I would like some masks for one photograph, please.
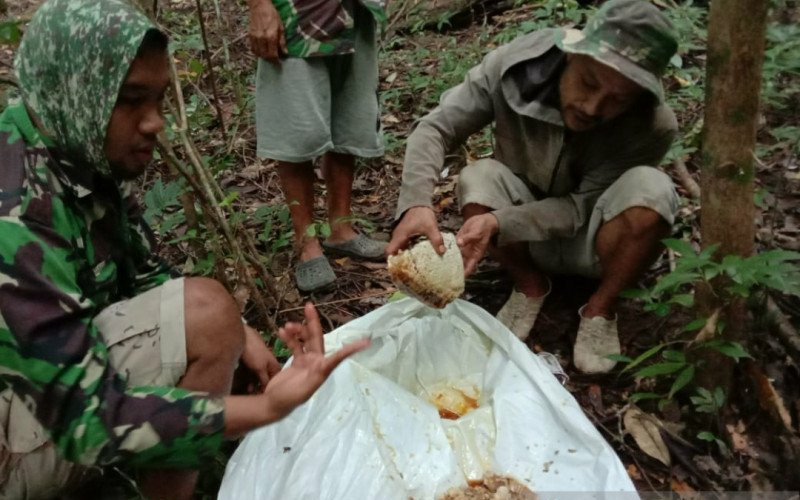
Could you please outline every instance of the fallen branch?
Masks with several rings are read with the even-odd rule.
[[[766,307],[768,314],[768,318],[773,327],[774,333],[783,341],[786,346],[794,351],[795,356],[800,357],[800,335],[780,308],[769,295],[766,300]]]
[[[701,195],[701,190],[699,185],[691,175],[685,163],[682,159],[678,158],[673,163],[675,173],[682,186],[685,189],[692,199],[700,200]]]

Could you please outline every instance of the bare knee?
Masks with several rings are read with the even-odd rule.
[[[626,233],[631,238],[636,239],[647,238],[653,236],[658,238],[665,237],[669,231],[669,226],[662,216],[654,210],[646,207],[632,207],[625,210],[613,220],[620,219]]]
[[[670,226],[657,211],[645,207],[632,207],[625,210],[601,226],[595,238],[595,249],[602,260],[614,254],[620,245],[629,242],[634,242],[638,245],[649,246],[668,236],[670,231]]]
[[[222,284],[215,280],[207,278],[186,278],[184,288],[184,299],[187,342],[187,356],[189,360],[201,358],[239,359],[244,345],[244,331],[239,310],[235,301]]]

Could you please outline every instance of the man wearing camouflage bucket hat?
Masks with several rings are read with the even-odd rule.
[[[148,498],[191,499],[199,465],[216,455],[223,440],[282,418],[313,394],[339,362],[365,344],[351,345],[325,358],[321,327],[312,305],[305,306],[306,324],[289,323],[279,334],[295,354],[292,365],[282,370],[256,331],[243,325],[237,304],[221,284],[208,278],[179,278],[151,253],[148,232],[131,191],[131,181],[143,172],[151,161],[157,134],[163,130],[162,103],[170,80],[167,37],[126,0],[47,0],[29,22],[14,63],[22,95],[0,114],[0,499],[53,498],[81,482],[98,467],[121,464],[143,468],[138,486]],[[257,389],[253,395],[229,396],[237,362],[250,371]],[[95,490],[75,498],[99,498]]]
[[[510,272],[516,286],[497,317],[521,339],[527,338],[551,286],[548,274],[577,274],[601,279],[599,286],[579,312],[580,320],[572,360],[579,370],[589,373],[608,372],[616,364],[606,356],[620,352],[615,310],[618,293],[632,284],[661,252],[660,240],[668,234],[679,202],[669,176],[654,168],[667,152],[678,127],[673,113],[664,102],[660,78],[678,47],[671,25],[656,7],[645,0],[610,0],[599,8],[581,31],[557,28],[532,32],[490,52],[479,65],[470,70],[463,83],[443,93],[439,106],[422,119],[409,138],[396,216],[398,222],[386,252],[392,253],[406,245],[410,237],[421,233],[439,247],[441,238],[431,201],[434,186],[448,153],[484,126],[494,123],[494,159],[481,159],[465,166],[458,178],[458,196],[465,222],[457,236],[468,274],[472,272],[486,252]]]

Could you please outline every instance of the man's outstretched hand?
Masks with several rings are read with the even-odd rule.
[[[407,210],[395,228],[392,234],[392,238],[386,248],[386,255],[392,255],[408,246],[410,240],[413,236],[422,235],[427,237],[439,255],[445,254],[445,247],[444,242],[438,227],[435,213],[432,208],[424,206],[417,206]]]
[[[457,243],[461,251],[466,275],[472,274],[476,269],[479,262],[487,252],[492,236],[497,233],[499,229],[499,225],[496,217],[489,213],[474,216],[466,220],[456,236]]]
[[[326,358],[324,348],[323,332],[319,317],[313,304],[307,303],[304,310],[305,320],[303,324],[290,322],[280,329],[278,335],[293,353],[293,362],[270,380],[264,392],[271,413],[278,419],[288,414],[296,407],[309,399],[337,366],[349,356],[366,348],[371,343],[368,338],[346,345]]]

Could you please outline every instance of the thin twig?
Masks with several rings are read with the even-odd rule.
[[[233,255],[234,265],[239,276],[249,288],[251,297],[271,332],[277,331],[277,326],[271,314],[268,306],[255,281],[243,264],[247,260],[236,239],[231,231],[224,214],[214,198],[213,190],[207,184],[202,186],[195,177],[182,162],[178,160],[167,141],[162,136],[159,140],[159,148],[165,160],[182,174],[190,184],[201,201],[201,205],[209,218],[217,227],[221,229]],[[263,279],[265,287],[271,288],[272,284],[268,278]],[[199,173],[204,170],[203,166],[195,164],[195,168]],[[188,140],[185,133],[181,133],[184,143]],[[270,298],[274,299],[275,295],[271,294]],[[229,289],[233,288],[229,285]]]
[[[358,301],[358,300],[387,295],[387,294],[392,293],[392,290],[385,290],[380,292],[372,294],[330,301],[316,304],[317,309],[318,307],[329,305],[350,302]],[[289,308],[278,311],[279,313],[283,313],[302,310],[304,306],[299,307]]]
[[[244,33],[235,38],[229,42],[227,42],[231,45],[234,45],[242,40],[249,35],[247,34],[249,33]],[[219,48],[212,54],[211,53],[211,58],[212,60],[217,58],[222,51],[223,51],[225,47],[224,46]]]
[[[217,113],[224,139],[227,140],[227,130],[224,118],[220,104],[220,100],[217,87],[216,76],[212,62],[206,32],[203,12],[201,0],[195,0],[196,7],[198,15],[204,49],[204,55],[214,98],[214,107]]]

